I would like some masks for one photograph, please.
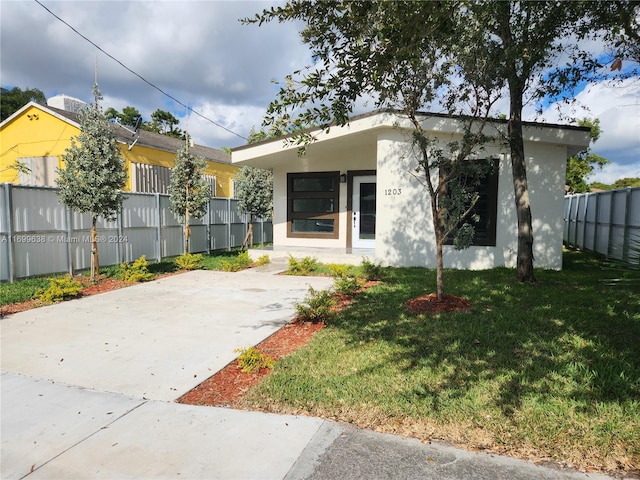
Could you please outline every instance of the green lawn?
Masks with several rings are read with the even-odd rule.
[[[517,284],[514,270],[503,268],[480,272],[452,271],[445,272],[445,292],[472,300],[472,310],[466,314],[408,315],[403,306],[407,300],[435,290],[435,271],[416,268],[386,269],[384,281],[357,297],[354,303],[314,337],[310,344],[277,363],[272,373],[243,399],[243,407],[274,411],[318,415],[384,431],[406,434],[424,439],[439,439],[470,448],[486,449],[528,458],[547,459],[610,471],[632,470],[640,465],[640,272],[612,270],[591,254],[565,252],[563,271],[537,271],[538,285]],[[612,285],[602,280],[622,276],[633,280]]]

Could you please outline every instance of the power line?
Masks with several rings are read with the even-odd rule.
[[[153,88],[193,113],[205,120],[242,139],[247,140],[247,138],[214,121],[193,109],[162,89],[146,79],[142,76],[124,64],[119,60],[107,52],[72,26],[49,9],[38,0],[33,0],[54,17],[61,22],[86,41],[134,75]]]

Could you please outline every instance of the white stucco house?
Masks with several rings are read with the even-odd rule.
[[[329,251],[352,254],[358,264],[362,254],[383,265],[436,267],[435,241],[427,189],[414,176],[418,163],[411,141],[412,125],[396,111],[380,110],[352,118],[347,126],[309,132],[315,139],[301,156],[298,146],[287,143],[285,138],[270,139],[232,149],[232,164],[248,165],[272,170],[274,175],[273,252],[291,250],[316,252]],[[535,123],[525,123],[524,142],[534,233],[535,267],[557,269],[562,268],[563,199],[567,158],[589,146],[589,128]],[[506,121],[496,120],[485,133],[495,133],[497,140],[485,146],[475,161],[496,161],[495,173],[486,177],[476,209],[480,217],[473,246],[460,252],[447,245],[444,249],[445,268],[484,269],[500,266],[515,267],[517,244],[517,223],[509,149],[504,140],[507,127]],[[423,127],[444,145],[461,136],[462,124],[459,118],[425,113],[422,118]]]

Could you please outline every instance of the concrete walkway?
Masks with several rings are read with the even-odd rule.
[[[186,479],[374,479],[378,478],[465,479],[541,479],[606,478],[538,467],[515,459],[466,452],[449,447],[370,432],[316,418],[273,414],[177,404],[173,402],[238,356],[234,350],[258,344],[295,316],[295,303],[303,299],[310,285],[319,290],[332,284],[331,278],[273,276],[279,265],[235,273],[195,271],[86,298],[19,313],[0,320],[1,348],[1,479],[181,478]]]

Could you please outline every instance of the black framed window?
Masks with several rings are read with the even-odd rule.
[[[478,222],[469,221],[474,227],[473,246],[496,246],[496,240],[497,208],[499,171],[497,159],[488,159],[486,160],[473,160],[476,162],[487,162],[487,173],[480,177],[477,186],[478,199],[474,207],[465,218],[470,219],[477,216]],[[453,245],[453,239],[449,238],[444,243],[448,245]]]
[[[287,179],[288,226],[287,231],[287,237],[330,238],[338,238],[339,172],[289,173]]]

